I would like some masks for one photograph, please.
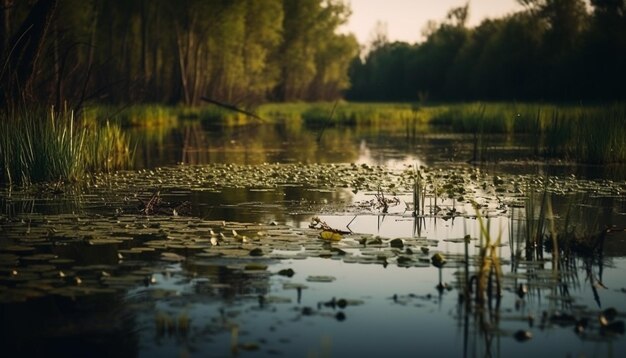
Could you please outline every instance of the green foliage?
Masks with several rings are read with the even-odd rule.
[[[95,123],[89,124],[86,122],[82,123],[87,129],[85,134],[82,154],[85,173],[91,173],[103,171],[107,172],[130,167],[133,160],[132,156],[133,154],[130,148],[130,140],[128,134],[124,132],[120,126],[107,121],[102,125]]]
[[[293,128],[299,127],[303,124],[314,127],[330,125],[359,126],[377,128],[391,128],[399,125],[404,126],[407,121],[424,125],[441,109],[431,107],[423,108],[411,103],[351,103],[339,101],[336,106],[335,112],[331,115],[335,102],[313,102],[269,103],[261,105],[252,111],[265,121],[286,124]],[[206,124],[235,125],[241,125],[255,122],[259,120],[239,113],[215,106],[204,106],[200,107],[177,107],[170,109],[169,113],[176,114],[180,117],[197,119]]]
[[[486,134],[531,135],[535,137],[536,152],[546,157],[563,158],[586,163],[605,163],[626,162],[626,130],[623,124],[626,117],[626,104],[617,104],[606,106],[580,106],[503,103],[469,103],[449,105],[434,115],[430,123],[433,125],[450,127],[455,132]]]
[[[345,22],[350,12],[346,2],[339,0],[308,0],[296,1],[274,0],[192,0],[176,1],[162,0],[96,1],[58,0],[59,4],[45,44],[46,56],[40,56],[34,94],[40,102],[54,103],[58,108],[66,102],[76,107],[91,100],[114,104],[127,103],[181,103],[194,106],[199,104],[202,96],[237,105],[255,105],[271,100],[330,100],[338,98],[349,85],[348,68],[352,59],[358,55],[359,45],[352,35],[337,34],[339,26]],[[9,32],[14,32],[29,9],[26,3],[21,2],[5,14]]]
[[[65,179],[76,180],[84,169],[82,157],[85,131],[78,128],[77,124],[71,114],[60,115],[55,113],[46,113],[42,111],[24,111],[17,115],[4,115],[1,122],[0,159],[3,169],[2,183],[24,183]]]
[[[277,55],[280,59],[281,79],[276,91],[279,100],[285,101],[306,100],[326,100],[337,98],[342,90],[347,89],[349,82],[347,74],[349,64],[358,54],[359,46],[353,35],[339,35],[335,33],[338,27],[347,21],[350,12],[348,7],[341,1],[304,0],[298,1],[283,0],[284,16],[283,20],[284,40]]]
[[[424,41],[417,44],[376,42],[365,58],[355,60],[350,70],[353,85],[346,95],[349,100],[397,101],[418,99],[418,94],[437,100],[513,100],[536,101],[623,100],[626,96],[626,87],[620,84],[626,75],[626,13],[626,1],[592,1],[593,11],[589,12],[584,0],[525,0],[526,9],[499,19],[485,20],[475,28],[466,28],[463,19],[463,8],[454,9],[440,25],[431,25]]]
[[[75,119],[73,112],[59,112],[40,110],[22,110],[16,113],[3,113],[0,127],[0,165],[3,169],[0,182],[7,184],[27,184],[35,182],[58,181],[74,181],[81,180],[87,171],[111,170],[129,166],[130,154],[128,140],[118,126],[107,124],[103,127],[87,121]]]
[[[408,104],[394,104],[390,103],[386,104],[374,103],[342,103],[338,104],[331,118],[333,103],[319,103],[311,106],[302,113],[303,121],[308,125],[316,126],[325,125],[329,122],[333,124],[370,127],[377,128],[391,127],[403,125],[408,121],[413,121],[423,123],[427,122],[425,116],[420,113],[419,107]]]

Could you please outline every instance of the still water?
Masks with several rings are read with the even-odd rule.
[[[588,167],[557,163],[546,165],[532,160],[523,139],[492,137],[482,149],[487,161],[479,165],[469,164],[475,150],[470,136],[393,129],[385,131],[354,127],[317,129],[257,124],[249,126],[204,128],[192,121],[176,128],[134,132],[137,170],[99,176],[82,188],[2,189],[0,224],[0,338],[4,356],[108,356],[183,357],[282,356],[286,357],[383,356],[411,357],[421,355],[478,357],[493,356],[620,356],[626,349],[624,322],[626,314],[626,234],[626,184],[623,167]],[[550,231],[579,241],[559,241],[559,255],[554,255]],[[159,211],[145,215],[149,199],[161,200]],[[491,273],[486,287],[478,291],[480,272]],[[328,230],[337,232],[337,242],[320,238]],[[541,232],[539,241],[528,241],[535,232]],[[437,265],[436,253],[446,261]]]

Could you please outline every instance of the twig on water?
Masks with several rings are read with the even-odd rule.
[[[317,143],[319,143],[326,128],[327,128],[331,121],[333,117],[336,107],[338,103],[338,101],[337,99],[334,103],[333,107],[330,114],[328,118],[325,122],[317,138]]]
[[[265,119],[264,119],[256,114],[246,110],[237,107],[237,106],[230,104],[223,103],[209,98],[204,96],[200,97],[200,99],[204,101],[218,106],[232,111],[237,112],[256,119],[262,122],[266,122]]]

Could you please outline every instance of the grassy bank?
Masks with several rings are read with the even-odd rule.
[[[2,113],[0,123],[0,166],[2,170],[0,177],[0,183],[9,184],[28,184],[36,182],[64,181],[77,181],[82,179],[86,173],[116,169],[129,166],[131,162],[128,137],[119,126],[107,122],[100,124],[96,121],[75,117],[73,113],[37,109],[35,110],[20,110],[14,113]]]
[[[298,129],[302,126],[321,128],[329,126],[346,126],[367,128],[374,131],[395,130],[401,129],[414,134],[424,130],[428,126],[452,133],[472,133],[477,143],[483,143],[483,138],[491,134],[521,135],[529,138],[533,154],[547,158],[556,158],[588,163],[625,163],[626,159],[626,104],[616,104],[605,106],[590,106],[502,102],[498,103],[448,103],[428,105],[413,103],[352,103],[341,101],[320,103],[275,103],[265,104],[253,109],[245,108],[257,115],[263,120],[213,105],[189,108],[180,106],[170,107],[159,105],[139,105],[121,109],[98,107],[89,110],[97,117],[104,118],[111,114],[125,127],[158,128],[175,128],[181,120],[199,121],[205,125],[235,126],[261,122],[270,123],[283,123],[289,127]]]
[[[580,162],[596,164],[626,162],[626,104],[615,104],[604,106],[561,105],[545,104],[488,103],[450,104],[431,118],[430,124],[448,129],[453,132],[472,133],[481,136],[490,134],[529,135],[533,138],[536,154],[546,157],[567,159]]]
[[[97,117],[115,117],[124,127],[142,127],[146,128],[162,126],[176,126],[179,120],[198,120],[207,124],[219,124],[229,126],[242,125],[261,122],[274,123],[301,122],[306,125],[315,126],[326,125],[369,126],[386,127],[404,123],[408,121],[426,123],[442,109],[438,107],[422,107],[409,103],[351,103],[340,101],[339,102],[297,103],[272,103],[264,104],[252,109],[242,108],[257,115],[260,119],[213,105],[194,107],[151,105],[137,105],[124,108],[106,107],[91,107],[88,112]]]

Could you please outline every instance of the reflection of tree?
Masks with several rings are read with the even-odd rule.
[[[140,128],[134,128],[130,130],[131,142],[135,144],[134,165],[134,169],[150,168],[158,165],[162,163],[167,163],[172,164],[177,162],[177,159],[167,150],[172,142],[177,143],[176,137],[173,133],[174,128],[159,126],[158,127]]]
[[[358,157],[358,142],[353,130],[342,128],[334,128],[327,130],[320,142],[316,142],[316,133],[301,127],[297,128],[284,124],[253,124],[241,126],[221,125],[206,127],[197,122],[187,122],[174,129],[152,128],[133,131],[133,140],[136,144],[136,167],[140,168],[174,164],[180,162],[196,165],[215,163],[225,163],[257,165],[269,162],[318,162],[322,163],[335,162],[354,162]]]
[[[226,299],[232,299],[238,296],[265,295],[270,291],[270,286],[269,281],[270,273],[264,270],[251,273],[246,272],[242,263],[246,260],[243,258],[235,261],[231,260],[230,262],[218,259],[208,260],[189,260],[183,265],[184,269],[191,273],[196,277],[207,278],[209,281],[205,284],[196,284],[194,288],[197,294],[204,295],[218,295]],[[227,266],[230,264],[238,263],[238,267]]]
[[[320,209],[321,202],[341,202],[345,200],[345,192],[326,192],[318,191],[302,186],[283,186],[265,190],[250,190],[250,188],[224,188],[218,192],[196,191],[190,193],[190,201],[200,204],[193,207],[193,215],[206,219],[225,220],[241,222],[260,222],[279,221],[283,222],[294,216],[295,212],[312,215]]]
[[[182,163],[189,164],[204,164],[209,163],[208,158],[208,150],[210,145],[205,134],[199,122],[189,122],[184,127],[184,133],[182,147]]]
[[[135,315],[117,293],[111,293],[69,298],[58,296],[51,296],[19,303],[5,303],[0,306],[0,334],[2,338],[2,354],[6,357],[61,356],[84,357],[137,357],[139,348]]]
[[[145,128],[132,130],[132,143],[136,143],[135,168],[145,168],[180,163],[198,165],[214,163],[226,163],[255,165],[274,162],[289,163],[293,162],[312,163],[344,163],[358,161],[362,144],[374,148],[384,147],[397,150],[401,152],[412,152],[431,142],[416,135],[411,128],[402,126],[391,130],[382,128],[338,127],[327,128],[318,142],[319,131],[300,126],[295,126],[291,123],[234,125],[218,124],[201,124],[196,121],[181,122],[176,128]]]

